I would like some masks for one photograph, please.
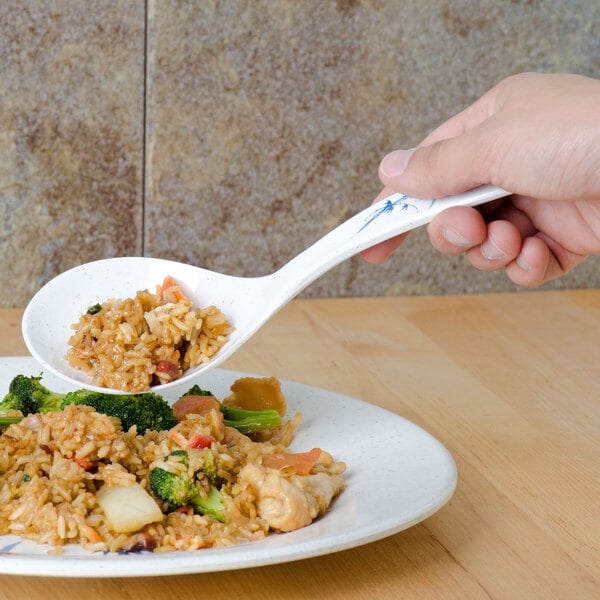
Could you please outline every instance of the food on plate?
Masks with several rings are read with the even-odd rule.
[[[10,411],[16,411],[23,416],[33,413],[43,413],[61,411],[71,404],[81,404],[89,406],[106,415],[119,418],[123,429],[127,430],[134,424],[141,435],[148,429],[159,430],[172,428],[177,422],[170,404],[161,396],[151,391],[132,395],[122,394],[117,395],[84,389],[79,389],[63,394],[49,390],[41,381],[41,376],[27,376],[19,374],[11,381],[8,392],[0,405],[0,422],[0,426],[20,419],[9,415]]]
[[[275,377],[267,378],[243,377],[238,379],[232,384],[231,389],[232,394],[223,400],[223,404],[230,405],[250,410],[255,410],[259,407],[273,409],[280,413],[279,414],[284,415],[286,411],[286,403],[285,398],[281,390],[280,382]]]
[[[67,544],[76,543],[91,551],[149,551],[162,552],[224,546],[262,539],[267,535],[302,528],[323,514],[343,488],[345,465],[318,447],[305,452],[291,452],[289,446],[302,419],[300,412],[285,420],[285,401],[277,378],[244,378],[231,384],[232,394],[222,401],[196,384],[171,406],[157,394],[114,395],[76,390],[62,395],[43,386],[40,376],[16,375],[0,407],[0,535],[13,534],[49,545],[55,554]],[[255,399],[251,409],[235,405],[235,392],[241,386],[247,399],[255,388],[257,397],[278,398],[278,410]],[[141,408],[145,396],[160,398],[158,425],[151,425]],[[125,429],[124,419],[141,412],[146,428],[142,433],[135,421]],[[83,398],[87,392],[90,403],[67,401],[69,397]]]
[[[137,292],[134,298],[108,300],[91,306],[72,327],[75,331],[70,338],[66,358],[73,368],[84,371],[90,375],[95,385],[133,393],[147,390],[154,385],[167,383],[180,377],[188,369],[209,361],[227,341],[233,329],[222,312],[215,305],[204,308],[195,307],[172,277],[166,277],[155,293],[145,290]]]
[[[281,413],[267,404],[262,404],[266,408],[262,408],[260,403],[255,402],[252,409],[248,409],[232,401],[233,395],[220,402],[209,392],[202,391],[199,386],[195,385],[175,403],[173,410],[176,417],[184,416],[189,413],[202,414],[215,407],[222,412],[224,424],[233,427],[243,433],[253,433],[281,425]],[[270,384],[274,387],[278,387],[280,393],[280,383],[274,378],[270,378],[263,384],[260,378],[251,378],[255,380],[258,393],[257,398],[265,386]],[[233,383],[232,389],[237,384]]]
[[[254,464],[246,464],[239,473],[239,480],[241,484],[249,484],[256,496],[256,504],[258,512],[267,522],[271,528],[281,531],[292,531],[303,527],[309,524],[320,514],[326,510],[334,496],[340,492],[343,484],[341,478],[334,478],[325,473],[320,472],[302,475],[292,473],[282,478],[281,471]],[[324,462],[329,462],[330,458],[327,454]]]

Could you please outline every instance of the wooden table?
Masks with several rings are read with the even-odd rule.
[[[383,540],[332,555],[273,566],[212,574],[149,578],[88,580],[0,576],[0,598],[37,598],[216,599],[359,599],[438,598],[575,599],[600,598],[600,290],[557,292],[532,292],[497,295],[363,299],[297,300],[288,305],[224,366],[229,368],[277,376],[349,394],[401,414],[434,434],[453,453],[459,472],[458,490],[448,504],[425,522]],[[0,311],[0,355],[26,355],[20,333],[20,310]]]

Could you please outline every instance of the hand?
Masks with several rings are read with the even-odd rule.
[[[483,270],[505,269],[510,280],[522,286],[538,286],[567,272],[591,254],[600,252],[600,81],[575,75],[545,75],[529,73],[506,78],[472,105],[437,128],[414,150],[398,150],[385,157],[380,166],[379,175],[385,187],[378,199],[397,191],[418,197],[431,198],[453,194],[484,184],[493,184],[513,192],[511,196],[482,206],[478,209],[457,207],[443,212],[428,225],[428,233],[432,246],[449,256],[465,252],[473,267]],[[380,262],[389,256],[402,242],[404,235],[364,251],[362,257],[372,262]]]

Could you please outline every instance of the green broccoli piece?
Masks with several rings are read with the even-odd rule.
[[[196,484],[196,476],[192,477],[184,473],[173,473],[159,467],[150,470],[149,479],[151,489],[159,498],[167,503],[171,511],[181,507],[190,506],[197,513],[209,516],[221,522],[225,522],[225,505],[221,494],[215,485],[209,481],[209,489],[206,495],[201,494]],[[185,465],[189,464],[188,454],[182,450],[172,452],[171,456],[177,456]],[[209,449],[206,454],[213,455]],[[205,474],[202,468],[201,473]]]
[[[249,410],[228,406],[219,401],[220,412],[223,413],[225,425],[236,429],[244,434],[249,434],[280,426],[282,421],[279,413],[275,409]],[[199,396],[215,396],[210,392],[202,389],[196,384],[181,396],[183,397],[192,395]]]
[[[168,430],[176,425],[177,421],[173,415],[172,407],[158,394],[151,392],[140,393],[131,395],[117,395],[94,391],[82,390],[76,390],[66,394],[60,406],[60,410],[71,404],[85,405],[90,406],[100,413],[120,418],[123,430],[127,431],[131,426],[136,425],[138,433],[143,434],[148,430]]]
[[[55,393],[45,387],[41,382],[42,375],[36,376],[28,376],[20,374],[13,378],[9,386],[8,392],[0,404],[0,412],[3,413],[15,410],[21,411],[24,416],[32,413],[43,412],[49,412],[58,409],[59,404],[63,398],[64,394]]]
[[[94,315],[101,311],[103,307],[100,303],[96,303],[88,308],[86,312],[90,315]]]
[[[19,423],[23,418],[22,416],[14,416],[10,415],[0,414],[0,429],[3,429],[8,426],[15,423]]]
[[[218,476],[215,455],[209,448],[201,450],[202,454],[202,464],[199,469],[207,478],[209,482],[219,488],[222,484],[222,479]],[[187,451],[183,450],[175,450],[170,453],[170,456],[178,457],[181,462],[186,466],[189,466],[189,455]]]
[[[40,383],[41,376],[33,376],[17,375],[10,384],[9,391],[0,405],[0,413],[19,410],[25,415],[38,412],[42,413],[60,411],[70,404],[87,405],[106,415],[120,418],[125,432],[133,425],[137,426],[138,433],[142,434],[147,430],[164,430],[172,428],[177,422],[173,414],[172,408],[167,401],[157,394],[149,392],[130,395],[124,394],[112,394],[84,389],[80,389],[63,394],[53,392]],[[18,422],[20,418],[0,414],[0,426]]]
[[[71,404],[83,404],[94,407],[93,403],[104,397],[110,397],[113,395],[102,392],[94,391],[86,389],[78,389],[73,391],[67,392],[59,403],[56,409],[57,411],[61,411]]]
[[[281,424],[281,417],[277,411],[273,409],[255,410],[248,410],[231,407],[221,404],[220,409],[224,416],[224,424],[234,428],[244,434],[249,434],[280,426]]]
[[[207,390],[202,389],[198,384],[196,384],[186,392],[183,396],[188,396],[192,395],[197,396],[211,396],[215,397],[213,393]]]
[[[219,487],[222,485],[222,480],[219,476],[217,472],[217,467],[214,453],[209,449],[205,449],[203,457],[203,462],[201,470],[207,478],[212,485]]]

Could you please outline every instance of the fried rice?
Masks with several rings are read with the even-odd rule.
[[[245,469],[261,469],[290,488],[298,487],[298,480],[322,477],[330,487],[328,501],[323,500],[321,491],[313,494],[312,503],[318,500],[319,507],[311,512],[311,520],[323,513],[331,500],[343,487],[344,463],[336,462],[325,452],[321,452],[308,477],[300,477],[293,466],[269,470],[260,466],[265,456],[278,456],[285,452],[302,418],[300,412],[256,441],[232,428],[224,426],[221,414],[216,409],[204,415],[188,415],[169,431],[148,431],[143,435],[137,434],[135,427],[123,432],[119,419],[100,414],[88,406],[71,405],[61,412],[29,415],[20,422],[9,426],[0,437],[0,535],[15,534],[51,546],[50,552],[59,553],[65,544],[78,544],[90,551],[129,551],[148,550],[163,552],[230,545],[259,540],[276,530],[287,530],[270,520],[266,504],[261,508],[261,488],[239,474]],[[213,439],[209,450],[214,454],[226,516],[224,522],[194,512],[191,508],[173,510],[154,495],[149,483],[149,472],[157,466],[170,470],[182,468],[168,458],[173,451],[185,449],[189,456],[189,469],[194,470],[206,449],[192,448],[189,441],[199,434]],[[110,488],[140,485],[161,509],[160,518],[134,531],[117,531],[98,501],[98,491]]]
[[[147,290],[138,291],[133,298],[111,299],[89,308],[72,327],[75,331],[68,341],[69,348],[66,354],[67,361],[73,368],[84,371],[90,375],[95,385],[133,393],[147,390],[153,385],[169,382],[181,376],[188,369],[209,361],[227,341],[233,329],[222,312],[215,305],[204,308],[195,308],[172,278],[167,277],[161,286],[157,286],[155,294]]]

